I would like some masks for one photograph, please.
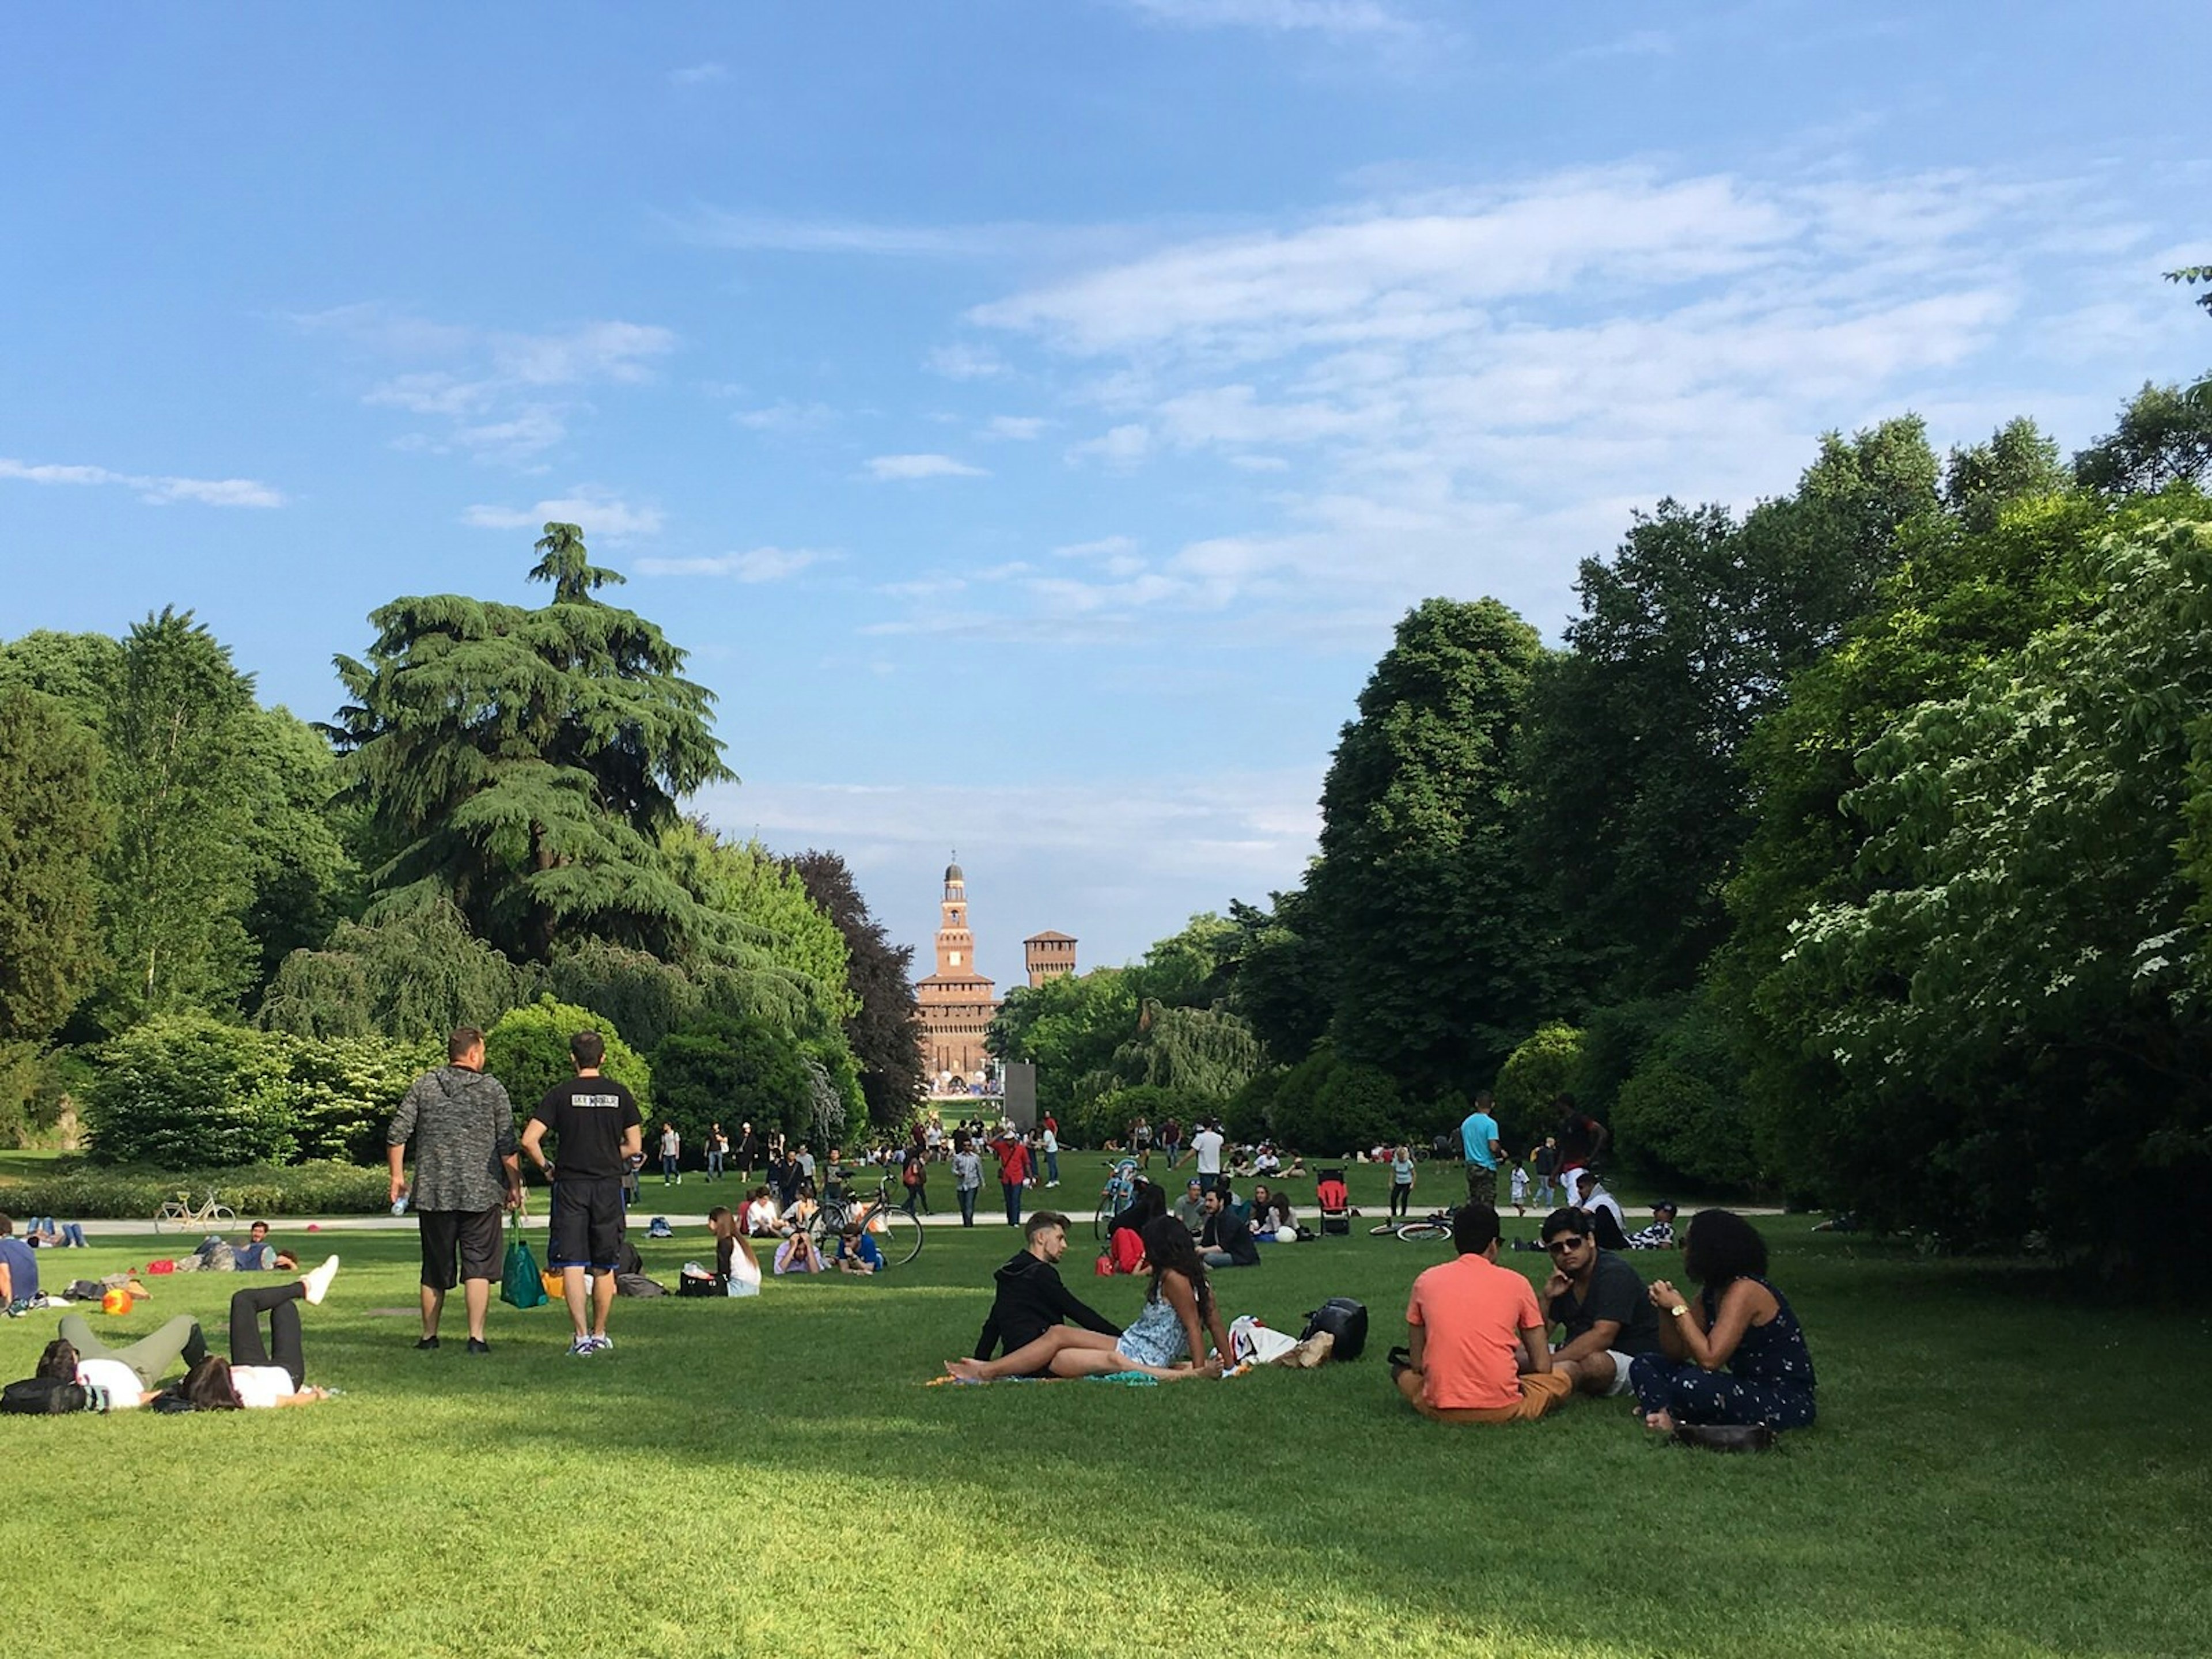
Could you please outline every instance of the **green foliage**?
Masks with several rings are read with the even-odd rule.
[[[1995,527],[2004,508],[2013,502],[2061,492],[2069,482],[2067,470],[2060,465],[2057,442],[2044,434],[2033,421],[2021,416],[2001,426],[1985,443],[1963,448],[1954,447],[1947,459],[1943,488],[1944,505],[1960,526],[1970,532],[1985,532]]]
[[[0,1042],[43,1040],[59,1028],[94,982],[100,963],[96,928],[96,866],[107,831],[97,791],[101,760],[98,742],[56,701],[32,690],[0,684]]]
[[[701,931],[684,959],[696,969],[720,969],[737,977],[736,997],[709,999],[718,1006],[729,1000],[809,1036],[834,1030],[859,1008],[847,980],[851,959],[844,935],[830,915],[814,902],[802,878],[756,842],[725,842],[694,822],[673,827],[661,840],[674,873],[702,908]]]
[[[295,1132],[302,1158],[359,1164],[376,1163],[383,1158],[386,1129],[411,1082],[420,1074],[446,1063],[444,1042],[428,1036],[408,1044],[372,1036],[318,1041],[279,1035],[274,1040],[285,1067]]]
[[[843,1029],[868,1120],[880,1128],[898,1126],[910,1121],[925,1082],[920,1055],[921,1027],[911,978],[914,948],[893,944],[883,926],[872,918],[849,869],[837,854],[811,850],[787,862],[786,866],[799,880],[811,902],[840,930],[847,949],[846,988],[850,997]]]
[[[1743,1094],[1742,1073],[1725,1030],[1701,1003],[1692,1000],[1675,1021],[1656,1036],[1620,1090],[1612,1107],[1611,1127],[1623,1158],[1650,1176],[1680,1179],[1709,1188],[1743,1192],[1757,1183],[1760,1172],[1753,1144],[1751,1119]]]
[[[1413,1089],[1431,1093],[1492,1074],[1518,1036],[1534,1025],[1543,1000],[1541,918],[1510,848],[1514,747],[1540,646],[1534,631],[1499,602],[1431,599],[1407,614],[1359,697],[1358,719],[1345,726],[1323,787],[1322,856],[1306,884],[1317,935],[1330,952],[1336,974],[1333,1033],[1345,1058],[1387,1070]]]
[[[652,1052],[657,1111],[662,1118],[674,1122],[689,1146],[701,1146],[710,1123],[720,1121],[734,1143],[740,1122],[750,1121],[761,1135],[781,1128],[795,1140],[813,1139],[813,1098],[806,1055],[788,1033],[759,1018],[720,1014],[665,1036]]]
[[[264,1164],[183,1169],[112,1168],[67,1158],[48,1173],[0,1185],[0,1206],[16,1214],[41,1214],[82,1219],[105,1218],[147,1222],[161,1205],[185,1190],[196,1205],[210,1189],[238,1213],[242,1224],[258,1218],[378,1213],[388,1206],[388,1180],[383,1167],[343,1162],[318,1162],[283,1167]],[[139,1245],[137,1259],[162,1253],[167,1247]],[[179,1236],[176,1248],[187,1250],[195,1239]]]
[[[1310,901],[1304,887],[1271,895],[1269,909],[1232,900],[1229,917],[1236,930],[1223,970],[1228,982],[1228,1006],[1249,1024],[1272,1060],[1287,1066],[1304,1058],[1326,1033],[1333,1009],[1334,975],[1330,958],[1314,933]]]
[[[276,1038],[197,1013],[154,1016],[108,1043],[91,1090],[86,1115],[92,1154],[100,1164],[148,1164],[169,1170],[288,1161],[298,1148],[285,1054]]]
[[[1868,832],[1856,863],[1863,890],[1812,908],[1765,1000],[1802,1051],[1835,1056],[1837,1086],[1817,1115],[1800,1109],[1786,1123],[1798,1166],[1874,1217],[1925,1224],[1949,1235],[2008,1238],[2040,1227],[2060,1246],[2141,1263],[2145,1245],[2109,1194],[2131,1190],[2196,1191],[2212,1170],[2205,928],[2212,817],[2212,514],[2104,540],[2090,574],[2106,598],[2092,614],[2041,630],[2017,656],[1975,675],[1957,696],[1915,708],[1872,744],[1860,763],[1867,781],[1844,802]],[[2159,1255],[2192,1258],[2207,1241],[2205,1219],[2183,1206],[2160,1237]]]
[[[495,948],[472,936],[459,910],[441,899],[372,922],[340,922],[322,950],[294,951],[285,958],[264,997],[258,1021],[267,1029],[321,1040],[377,1036],[407,1042],[443,1035],[463,1024],[485,1028],[529,999],[531,979]]]
[[[1008,992],[986,1038],[990,1051],[1009,1060],[1033,1062],[1036,1066],[1038,1109],[1065,1121],[1073,1119],[1079,1081],[1100,1074],[1109,1074],[1115,1051],[1136,1032],[1138,1006],[1125,969],[1106,968],[1053,979],[1038,987],[1015,987]]]
[[[593,597],[611,574],[590,569],[577,527],[550,524],[533,577],[555,584],[554,602],[536,611],[452,595],[400,599],[372,613],[377,633],[366,662],[340,656],[337,670],[351,698],[335,725],[347,786],[395,851],[371,878],[384,895],[425,890],[450,896],[477,934],[519,960],[544,961],[561,933],[580,930],[665,957],[695,937],[704,925],[696,900],[670,872],[658,838],[677,823],[679,799],[708,782],[731,778],[710,727],[711,693],[681,677],[684,657],[651,623]]]
[[[1120,1085],[1157,1086],[1179,1094],[1217,1101],[1238,1091],[1261,1066],[1263,1056],[1250,1027],[1234,1014],[1203,1007],[1169,1007],[1147,999],[1139,1008],[1136,1034],[1117,1047],[1104,1073]]]
[[[556,1001],[550,994],[541,995],[536,1001],[508,1011],[486,1032],[486,1073],[502,1082],[521,1117],[526,1117],[552,1087],[575,1074],[568,1044],[573,1035],[587,1029],[599,1031],[606,1042],[602,1073],[624,1085],[643,1111],[653,1109],[653,1077],[651,1066],[623,1040],[612,1021],[584,1008]]]
[[[1592,1011],[1583,1029],[1579,1062],[1571,1091],[1584,1111],[1609,1124],[1622,1087],[1662,1039],[1684,1017],[1692,1000],[1686,994],[1611,1005]]]
[[[338,781],[336,762],[325,737],[282,708],[252,712],[245,738],[250,758],[252,806],[246,834],[252,894],[240,920],[257,945],[256,978],[265,985],[292,951],[321,946],[337,921],[358,914],[364,897],[362,871],[344,836],[341,814],[334,809]]]
[[[110,965],[105,993],[112,1025],[167,1011],[229,1008],[250,980],[254,951],[240,918],[254,891],[253,813],[258,769],[249,760],[258,723],[250,678],[234,668],[228,653],[191,614],[168,609],[134,626],[125,641],[111,701],[100,730],[108,761],[104,793],[113,807],[114,830],[104,867],[104,922]]]
[[[1395,1080],[1380,1068],[1346,1060],[1326,1043],[1277,1081],[1267,1107],[1269,1130],[1283,1146],[1313,1158],[1334,1158],[1405,1136],[1409,1112]]]
[[[1197,1121],[1219,1112],[1224,1103],[1219,1098],[1148,1083],[1114,1087],[1076,1105],[1070,1118],[1061,1122],[1060,1136],[1066,1145],[1098,1147],[1110,1139],[1127,1146],[1130,1126],[1142,1115],[1157,1130],[1170,1120],[1185,1125],[1186,1142]]]
[[[2212,485],[2212,405],[2173,385],[2160,386],[2147,382],[2121,411],[2113,431],[2074,458],[2075,480],[2084,488],[2109,495],[2154,495],[2175,484]]]
[[[1577,1028],[1555,1020],[1542,1025],[1513,1050],[1498,1073],[1494,1087],[1498,1117],[1509,1146],[1520,1146],[1532,1130],[1551,1117],[1550,1104],[1559,1094],[1577,1090],[1582,1060],[1583,1033]]]

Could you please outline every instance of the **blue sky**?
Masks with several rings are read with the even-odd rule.
[[[520,599],[538,522],[573,518],[714,690],[738,785],[703,802],[726,830],[845,852],[879,915],[927,955],[939,867],[959,848],[986,969],[1013,979],[1024,933],[1077,933],[1085,963],[1125,960],[1196,911],[1292,883],[1310,850],[1327,753],[1396,616],[1425,594],[1498,595],[1553,635],[1570,612],[1573,569],[1662,494],[1742,503],[1789,488],[1818,433],[1916,409],[1946,445],[2029,412],[2072,448],[2094,438],[2133,386],[2212,363],[2212,329],[2157,273],[2212,254],[2212,167],[2197,127],[2212,12],[2200,4],[1491,6],[1406,0],[886,0],[885,4],[46,9],[10,17],[0,76],[0,627],[120,629],[164,603],[196,607],[272,699],[319,718],[337,700],[329,659],[367,644],[366,612],[397,593],[452,589]]]

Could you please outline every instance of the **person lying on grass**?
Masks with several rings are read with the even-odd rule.
[[[946,1371],[963,1381],[989,1382],[1009,1376],[1050,1376],[1069,1377],[1138,1372],[1164,1382],[1220,1376],[1231,1346],[1207,1276],[1187,1229],[1170,1215],[1152,1220],[1142,1236],[1152,1276],[1146,1304],[1136,1321],[1117,1338],[1060,1325],[994,1362],[966,1358],[946,1361]],[[1210,1335],[1214,1352],[1202,1361],[1195,1357],[1206,1353]]]
[[[775,1274],[820,1273],[825,1271],[826,1264],[811,1237],[804,1231],[794,1231],[778,1249],[773,1260],[773,1270]]]
[[[847,1222],[839,1236],[835,1260],[839,1270],[844,1273],[866,1276],[879,1273],[886,1266],[880,1248],[858,1220]]]
[[[1649,1286],[1649,1300],[1659,1311],[1662,1354],[1639,1356],[1632,1364],[1628,1377],[1649,1428],[1670,1433],[1680,1425],[1766,1425],[1776,1431],[1811,1425],[1815,1418],[1815,1375],[1802,1328],[1786,1299],[1766,1281],[1767,1252],[1762,1236],[1743,1218],[1726,1210],[1705,1210],[1688,1224],[1682,1267],[1702,1288],[1695,1304],[1689,1303],[1665,1279]]]
[[[994,1273],[994,1299],[974,1351],[975,1359],[988,1362],[1002,1345],[1008,1354],[1030,1345],[1067,1320],[1111,1341],[1121,1330],[1067,1291],[1056,1268],[1068,1248],[1068,1217],[1054,1211],[1037,1211],[1024,1221],[1025,1246]]]
[[[204,1411],[277,1407],[315,1403],[327,1397],[327,1389],[306,1386],[299,1302],[320,1304],[340,1265],[336,1255],[301,1278],[280,1285],[251,1287],[236,1291],[230,1302],[230,1358],[206,1355],[189,1370],[181,1382],[151,1403],[160,1409]],[[264,1346],[260,1328],[260,1315],[269,1314],[270,1339]]]
[[[102,1392],[107,1410],[134,1409],[156,1399],[162,1377],[172,1364],[181,1359],[189,1370],[208,1356],[199,1322],[187,1315],[173,1317],[149,1336],[116,1347],[101,1341],[81,1315],[64,1315],[57,1338],[43,1350],[33,1375],[37,1376]]]

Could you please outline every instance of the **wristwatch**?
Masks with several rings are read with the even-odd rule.
[[[1677,1303],[1669,1309],[1670,1316],[1680,1317],[1685,1316],[1687,1310],[1686,1304],[1682,1303]]]

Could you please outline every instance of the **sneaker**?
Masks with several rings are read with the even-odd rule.
[[[611,1338],[604,1334],[587,1338],[595,1352],[611,1351],[614,1346]]]
[[[585,1357],[598,1352],[598,1346],[592,1338],[587,1335],[574,1339],[568,1351],[571,1357]]]
[[[441,1346],[439,1337],[434,1334],[422,1337],[414,1345],[417,1351],[436,1350]]]
[[[331,1255],[320,1265],[304,1275],[302,1280],[305,1286],[305,1299],[312,1305],[319,1305],[323,1302],[340,1264],[338,1255]]]
[[[480,1338],[471,1337],[467,1341],[466,1351],[472,1354],[485,1354],[490,1352],[490,1346],[486,1340]]]

